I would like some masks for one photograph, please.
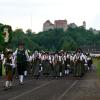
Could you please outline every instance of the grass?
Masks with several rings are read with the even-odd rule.
[[[100,78],[100,59],[94,59],[93,62],[94,65],[96,65],[97,74]]]

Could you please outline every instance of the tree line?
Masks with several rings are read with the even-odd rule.
[[[98,34],[94,34],[94,32],[90,30],[88,30],[83,27],[79,27],[73,28],[70,27],[66,30],[68,31],[63,31],[63,29],[57,29],[45,31],[44,32],[34,33],[29,29],[25,32],[20,28],[12,31],[12,38],[9,44],[8,43],[9,47],[10,47],[14,50],[18,47],[18,43],[19,41],[23,41],[25,43],[25,47],[31,50],[32,51],[36,50],[36,49],[40,50],[55,51],[62,50],[60,49],[67,50],[72,50],[72,51],[80,47],[81,48],[88,50],[91,49],[89,50],[95,49],[99,49],[100,51],[100,31]],[[2,34],[0,34],[0,48],[1,50],[4,46],[4,44]],[[1,27],[2,29],[3,25],[3,24],[0,24],[0,33],[2,33]]]

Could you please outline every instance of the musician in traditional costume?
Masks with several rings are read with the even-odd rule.
[[[13,68],[15,68],[15,62],[12,55],[12,51],[7,51],[7,54],[5,58],[4,59],[3,63],[5,68],[6,76],[5,88],[8,88],[12,86],[13,72]]]
[[[54,67],[54,75],[56,78],[60,76],[59,73],[60,75],[59,70],[59,55],[60,54],[56,53],[55,52],[53,65]]]
[[[0,52],[0,76],[2,76],[2,72],[3,68],[2,70],[2,64],[4,56],[3,52]]]
[[[37,80],[39,78],[40,74],[41,64],[41,60],[39,56],[40,56],[38,51],[35,51],[33,58],[34,60],[34,65],[33,63],[34,69],[34,76]]]
[[[87,55],[86,53],[87,59],[87,66],[88,68],[86,69],[90,70],[92,66],[93,62],[92,58],[89,53]]]
[[[71,70],[70,61],[70,55],[67,51],[67,53],[65,57],[66,57],[65,64],[65,75],[68,75],[69,74]]]
[[[43,53],[42,67],[43,65],[43,73],[46,77],[47,76],[50,74],[49,65],[50,67],[49,57],[49,53],[47,52],[46,51],[44,55]]]
[[[76,52],[76,54],[75,54],[73,59],[74,61],[74,76],[78,76],[79,77],[83,76],[85,72],[85,68],[84,63],[86,60],[86,58],[82,52],[81,48],[80,50],[79,48]]]
[[[19,77],[19,82],[22,86],[23,82],[24,75],[26,78],[27,72],[27,61],[29,61],[29,56],[27,50],[25,50],[24,43],[23,42],[19,42],[18,48],[13,54],[15,57],[16,55],[16,61],[17,69]]]

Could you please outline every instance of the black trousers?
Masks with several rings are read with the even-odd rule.
[[[2,62],[0,60],[0,76],[2,76]]]
[[[24,72],[26,68],[26,64],[24,63],[17,63],[17,67],[18,75],[24,75]]]

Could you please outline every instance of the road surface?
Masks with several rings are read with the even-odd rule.
[[[46,78],[38,79],[38,80],[31,78],[25,80],[24,85],[20,85],[18,84],[18,80],[14,80],[14,84],[13,88],[9,89],[6,91],[5,92],[3,87],[4,83],[4,80],[0,79],[0,100],[100,100],[100,83],[98,77],[97,77],[95,68],[93,68],[93,70],[88,72],[85,76],[81,78],[77,78],[70,76],[69,76],[62,78],[58,79]]]

